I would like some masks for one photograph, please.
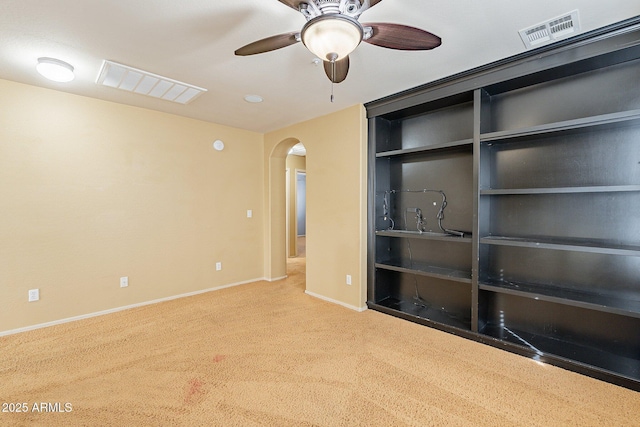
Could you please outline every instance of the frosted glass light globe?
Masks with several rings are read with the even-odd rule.
[[[303,28],[301,34],[302,41],[307,48],[318,57],[324,60],[333,60],[337,61],[343,59],[355,50],[362,40],[363,36],[363,31],[361,26],[355,19],[342,15],[334,14],[319,16],[307,22]]]

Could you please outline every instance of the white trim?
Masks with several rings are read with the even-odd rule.
[[[0,337],[43,328],[71,322],[114,313],[130,309],[159,303],[168,301],[197,295],[250,283],[262,281],[271,281],[265,278],[255,279],[229,284],[207,289],[176,295],[130,305],[114,308],[92,313],[71,317],[49,322],[29,326],[0,332]]]
[[[288,278],[288,275],[284,275],[284,276],[274,278],[268,279],[270,278],[264,278],[263,280],[270,282],[273,282],[281,280]]]
[[[366,310],[367,310],[367,306],[359,307],[348,304],[345,303],[334,299],[323,296],[307,290],[305,290],[305,294],[309,295],[316,298],[332,303],[342,306],[355,311],[362,312]]]

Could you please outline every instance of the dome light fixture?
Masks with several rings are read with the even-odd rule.
[[[259,103],[263,102],[263,98],[261,96],[257,95],[246,95],[244,98],[245,101],[249,103]]]
[[[364,35],[363,28],[357,20],[345,15],[339,14],[328,14],[318,16],[308,21],[303,28],[301,34],[302,41],[307,48],[319,58],[332,62],[342,60],[355,50],[362,40]]]
[[[63,61],[54,58],[42,57],[38,59],[38,63],[36,69],[41,75],[50,80],[57,82],[67,82],[71,81],[75,78],[73,66]]]

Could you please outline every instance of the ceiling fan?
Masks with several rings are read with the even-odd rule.
[[[428,50],[438,47],[441,43],[440,37],[421,29],[400,24],[384,23],[361,23],[357,20],[363,12],[379,3],[382,0],[278,0],[282,3],[300,12],[307,20],[301,31],[282,34],[273,36],[253,42],[236,50],[235,54],[241,56],[253,55],[278,49],[301,42],[314,54],[323,61],[326,75],[334,83],[340,83],[346,79],[349,69],[349,56],[362,41],[382,47],[400,50]]]

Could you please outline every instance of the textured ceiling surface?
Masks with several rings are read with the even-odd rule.
[[[362,43],[351,56],[350,72],[346,80],[334,86],[335,102],[330,102],[332,87],[321,66],[314,65],[314,56],[300,43],[275,51],[247,57],[234,56],[234,50],[251,42],[277,34],[300,30],[306,21],[301,14],[276,0],[135,0],[1,0],[0,5],[0,78],[124,104],[157,110],[259,132],[266,132],[336,111],[358,103],[364,103],[526,51],[517,31],[575,9],[579,9],[582,32],[591,30],[640,15],[640,0],[541,0],[534,2],[507,0],[383,0],[360,17],[360,22],[392,22],[419,27],[440,36],[444,44],[433,51],[397,51]],[[207,92],[186,106],[98,85],[96,78],[105,59],[205,88]],[[49,82],[34,71],[37,57],[56,57],[75,66],[76,80],[66,84]],[[255,93],[265,99],[261,104],[246,103],[243,97]]]

